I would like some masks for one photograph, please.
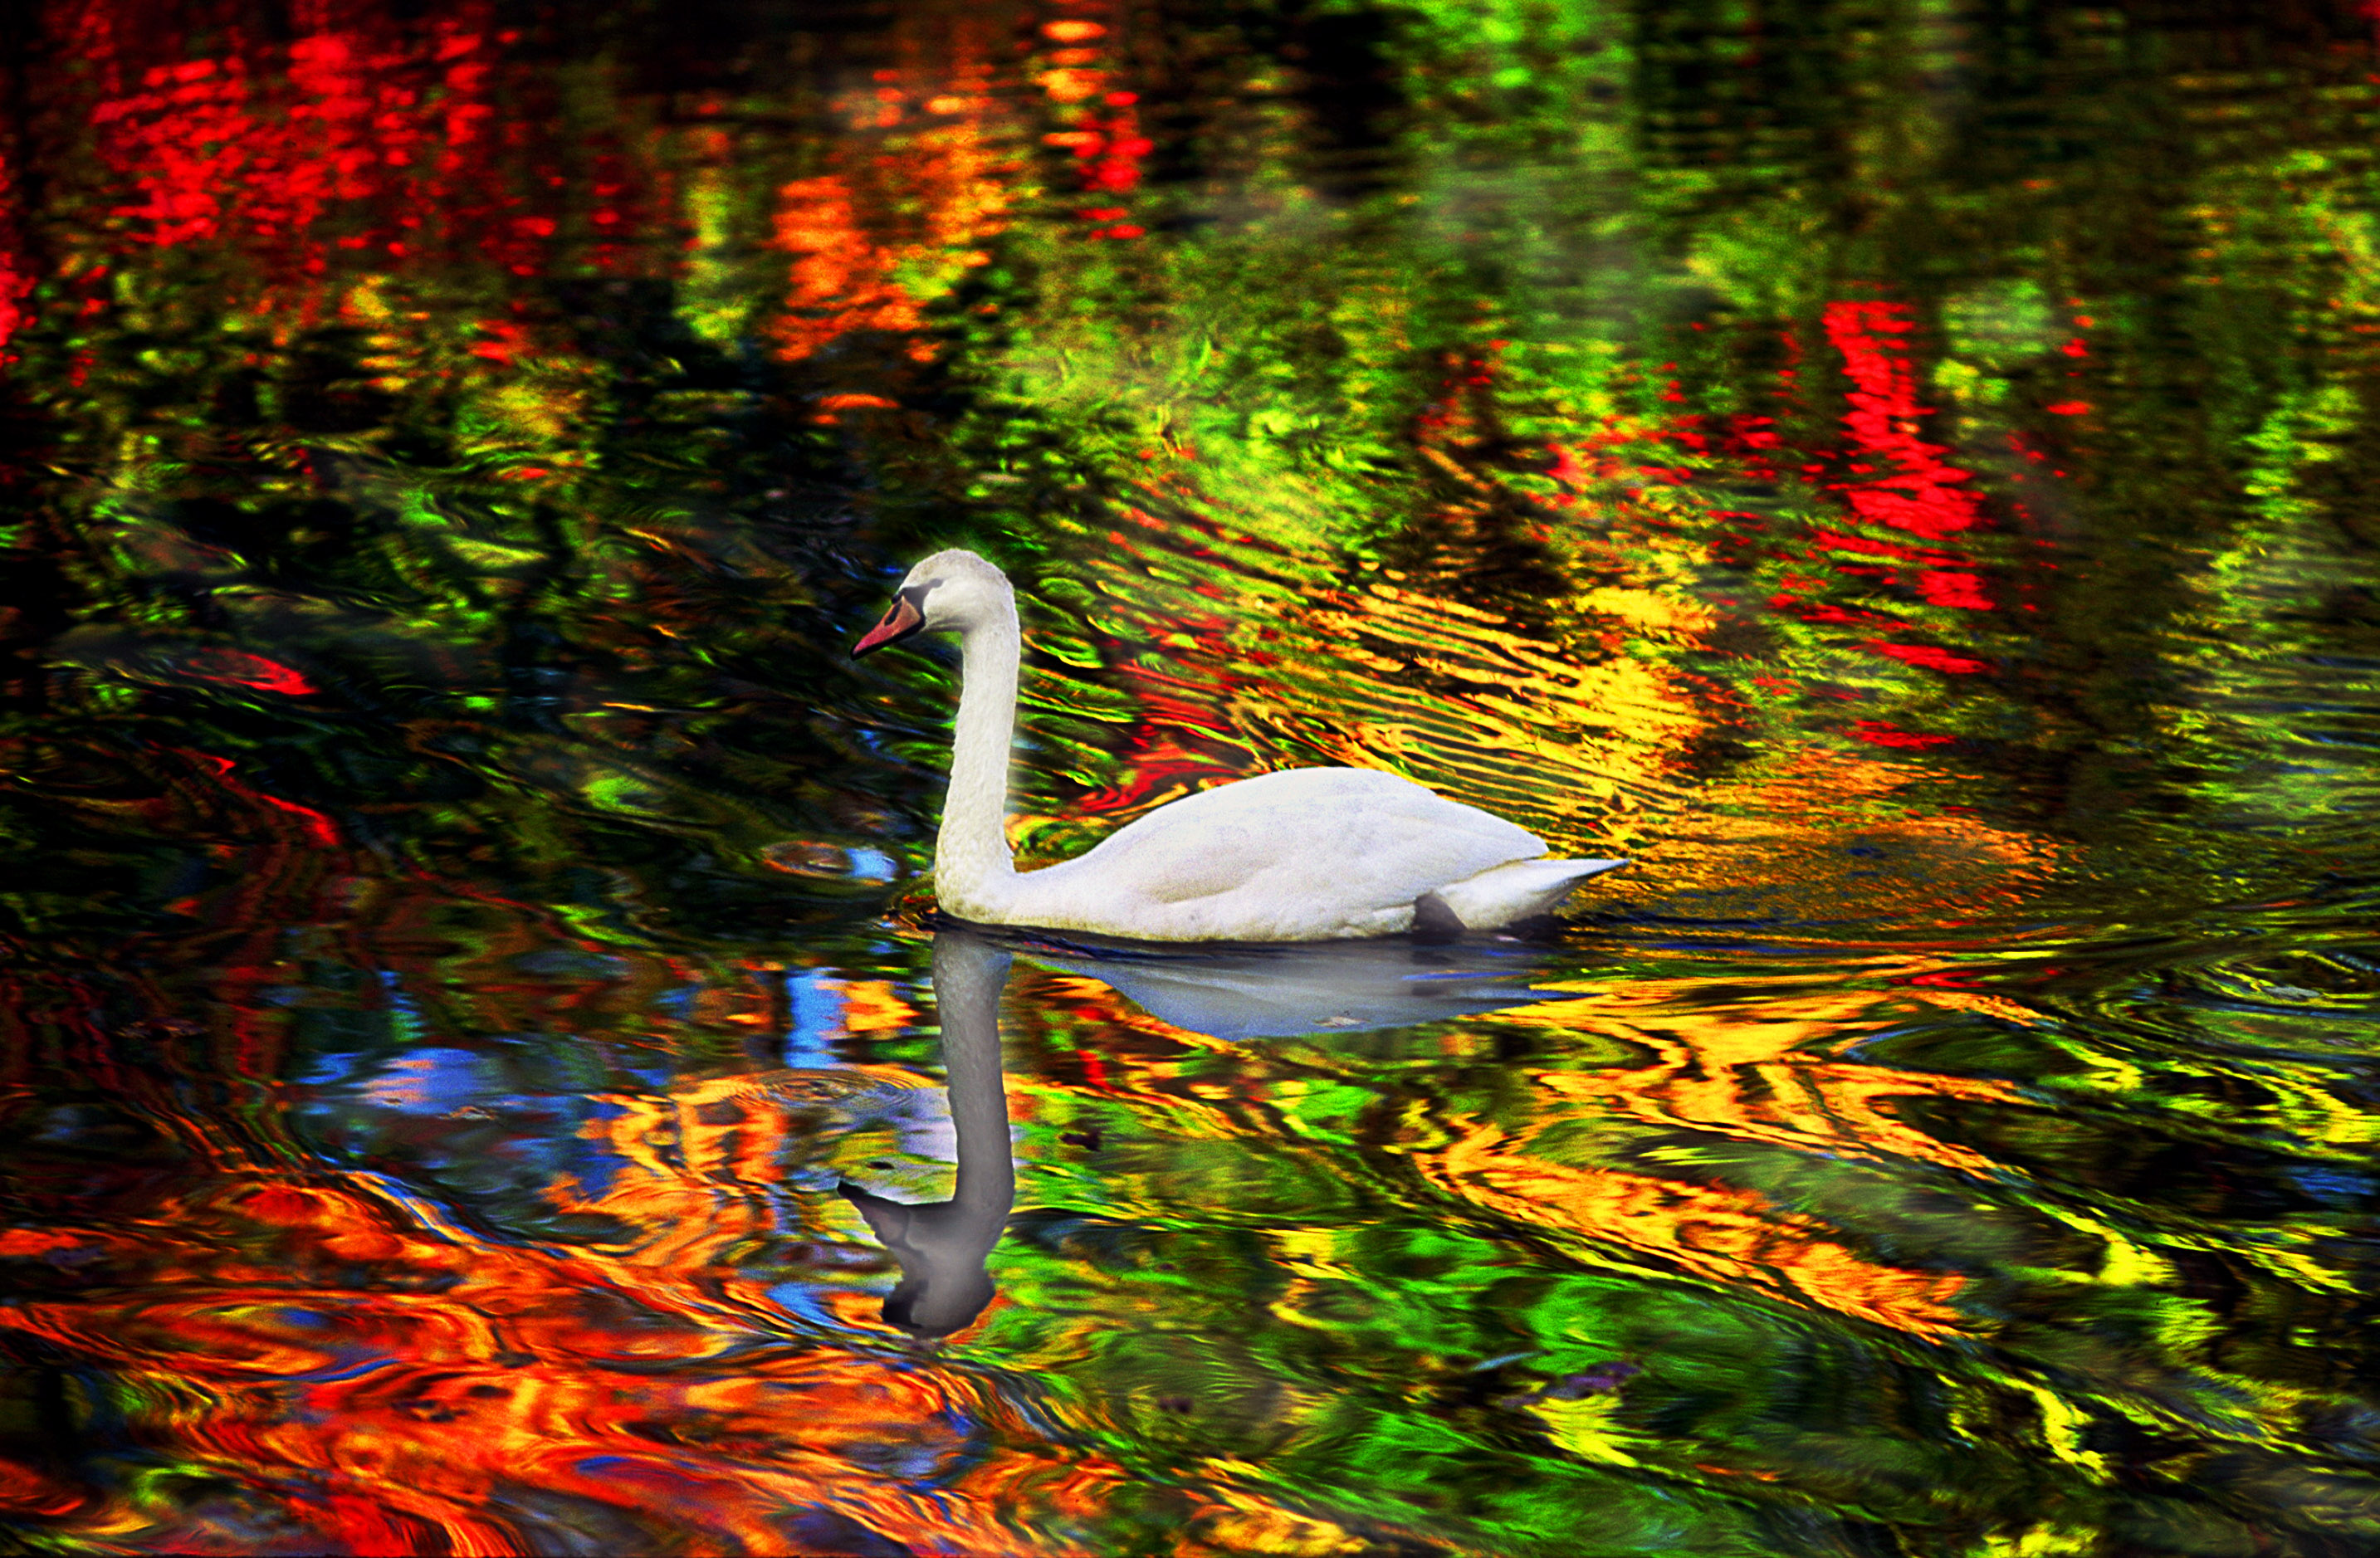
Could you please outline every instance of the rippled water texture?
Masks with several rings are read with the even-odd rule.
[[[1691,1558],[2157,1558],[2380,1552],[2380,57],[2352,6],[1530,0],[526,4],[37,0],[7,9],[0,98],[0,1550],[39,1553],[1671,1554]],[[956,675],[944,649],[845,657],[912,558],[959,542],[1000,557],[1020,582],[1028,641],[1015,841],[1055,859],[1176,795],[1303,762],[1382,766],[1517,820],[1567,853],[1635,857],[1536,940],[1176,955],[952,929],[924,893]]]

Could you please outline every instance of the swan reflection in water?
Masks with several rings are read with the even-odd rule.
[[[950,1199],[921,1203],[897,1202],[847,1181],[838,1187],[900,1264],[902,1277],[882,1308],[885,1321],[922,1338],[944,1337],[969,1325],[995,1296],[985,1260],[1002,1235],[1014,1200],[1015,1172],[1002,1069],[999,1011],[1003,989],[1014,958],[1101,980],[1165,1023],[1227,1040],[1344,1033],[1410,1026],[1518,1006],[1572,992],[1531,989],[1528,980],[1551,961],[1547,950],[1511,941],[1427,946],[1400,938],[1184,952],[1134,943],[1000,932],[946,922],[935,934],[932,970],[955,1143],[956,1175]]]
[[[983,1262],[1002,1234],[1014,1199],[1014,1169],[1002,1072],[998,1006],[1014,955],[1007,950],[969,932],[944,930],[934,938],[932,974],[955,1139],[956,1176],[952,1198],[939,1202],[901,1204],[845,1181],[838,1191],[855,1205],[902,1268],[903,1277],[884,1304],[884,1320],[918,1336],[940,1337],[965,1327],[990,1301],[995,1290]]]

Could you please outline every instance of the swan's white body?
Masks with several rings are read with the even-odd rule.
[[[1011,587],[996,567],[970,552],[950,550],[913,568],[893,608],[855,653],[922,631],[956,631],[962,639],[963,682],[949,790],[934,867],[934,889],[945,913],[977,923],[1069,930],[1159,942],[1299,942],[1393,934],[1419,928],[1442,931],[1491,929],[1550,911],[1585,880],[1628,861],[1548,858],[1545,843],[1524,828],[1381,771],[1339,768],[1293,769],[1226,785],[1171,803],[1129,824],[1075,860],[1018,873],[1003,831],[1022,643]]]

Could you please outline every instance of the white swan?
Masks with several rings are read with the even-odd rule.
[[[1304,942],[1418,931],[1442,935],[1498,927],[1552,910],[1582,882],[1628,860],[1548,858],[1546,843],[1519,826],[1381,771],[1339,768],[1293,769],[1229,784],[1167,804],[1113,834],[1080,858],[1026,873],[1017,872],[1003,830],[1022,643],[1012,586],[996,566],[964,549],[931,555],[910,570],[886,615],[853,647],[855,657],[929,630],[960,635],[964,676],[949,785],[932,878],[943,911],[974,923],[1074,930],[1156,942]]]

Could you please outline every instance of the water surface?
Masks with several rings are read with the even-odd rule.
[[[1569,4],[632,6],[565,17],[515,5],[56,1],[21,8],[0,129],[0,1541],[34,1552],[1441,1553],[1800,1558],[2361,1554],[2380,1541],[2375,1138],[2380,290],[2375,34],[2346,7]],[[1201,786],[1304,762],[1385,767],[1519,821],[1566,853],[1636,858],[1534,941],[1180,959],[938,929],[924,890],[956,676],[947,651],[844,656],[911,559],[970,543],[1016,577],[1029,640],[1015,841],[1044,861]]]

